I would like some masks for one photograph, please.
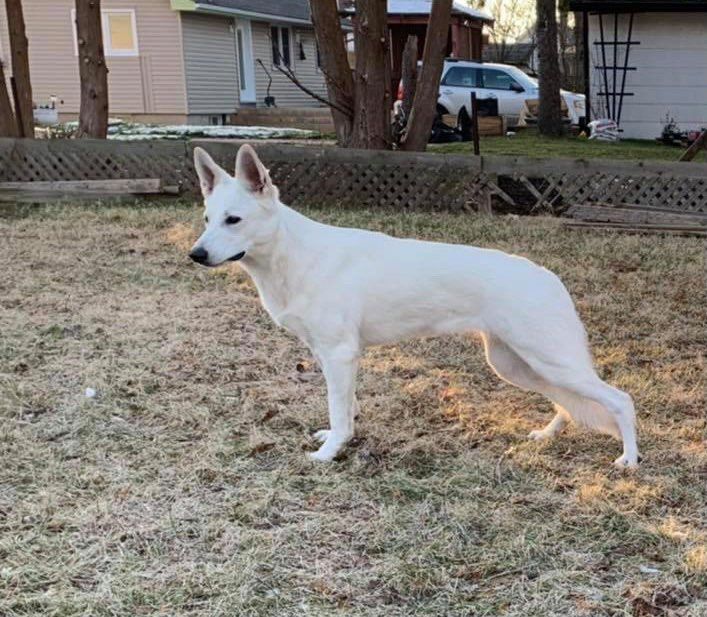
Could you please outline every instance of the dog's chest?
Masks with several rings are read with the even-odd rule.
[[[262,305],[271,318],[276,324],[301,337],[305,334],[302,330],[302,321],[299,317],[293,310],[293,305],[296,304],[288,291],[288,288],[284,281],[276,281],[254,278]]]

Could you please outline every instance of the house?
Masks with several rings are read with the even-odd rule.
[[[660,136],[664,125],[673,120],[681,130],[707,128],[707,3],[703,0],[675,0],[666,2],[655,0],[570,0],[570,10],[585,13],[584,48],[590,50],[585,55],[584,69],[587,101],[591,102],[590,109],[591,119],[610,118],[617,122],[624,137],[652,139]]]
[[[288,78],[277,70],[277,65],[287,66],[303,84],[318,94],[327,95],[324,77],[319,69],[317,49],[307,0],[102,0],[104,45],[109,73],[110,115],[141,121],[167,123],[214,124],[228,122],[232,114],[246,107],[264,106],[266,95],[273,96],[278,107],[318,107],[319,103],[296,87]],[[61,119],[75,118],[79,112],[80,91],[74,16],[74,0],[33,0],[23,3],[29,48],[34,103],[42,105],[56,97]],[[8,48],[7,22],[4,8],[0,10],[0,59],[7,62]]]

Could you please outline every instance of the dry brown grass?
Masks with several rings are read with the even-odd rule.
[[[611,469],[620,446],[609,439],[571,429],[551,444],[530,443],[524,434],[549,420],[549,403],[501,383],[490,373],[474,340],[463,338],[418,341],[367,353],[358,390],[363,410],[356,439],[336,465],[314,467],[301,452],[316,447],[309,435],[326,424],[323,382],[303,347],[271,324],[238,265],[208,272],[188,263],[184,252],[197,228],[200,213],[188,205],[19,208],[0,220],[4,262],[0,290],[0,615],[249,615],[487,615],[560,616],[707,615],[707,463],[705,404],[705,248],[700,240],[568,232],[554,221],[319,210],[311,214],[326,221],[386,230],[393,233],[492,246],[528,255],[559,273],[569,287],[586,322],[601,375],[635,395],[644,464],[634,475]],[[86,386],[98,390],[95,400],[84,397]]]

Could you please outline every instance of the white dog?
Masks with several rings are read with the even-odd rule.
[[[482,336],[488,362],[500,378],[525,389],[541,393],[554,403],[557,413],[547,427],[529,434],[532,439],[547,439],[559,433],[569,420],[623,440],[623,454],[615,462],[618,467],[634,467],[638,461],[633,404],[630,395],[603,382],[594,370],[584,330],[566,288],[554,274],[524,258],[497,251],[466,246],[394,238],[381,233],[325,225],[312,220],[283,205],[265,167],[249,145],[238,150],[235,179],[217,165],[203,149],[195,148],[195,164],[205,201],[205,230],[189,254],[198,263],[213,267],[228,261],[239,261],[256,284],[263,306],[277,324],[297,335],[311,350],[320,364],[327,383],[330,430],[319,431],[315,436],[324,443],[310,456],[317,461],[331,461],[353,435],[358,405],[355,395],[355,382],[360,355],[367,346],[393,343],[408,338],[476,331]]]

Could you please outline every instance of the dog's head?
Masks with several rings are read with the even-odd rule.
[[[239,149],[236,161],[235,177],[231,176],[212,159],[206,151],[198,147],[194,151],[194,161],[204,199],[205,209],[204,214],[205,230],[193,246],[189,256],[196,262],[206,266],[216,266],[228,261],[237,261],[250,254],[254,254],[266,247],[276,229],[279,198],[277,189],[272,183],[267,170],[263,165],[252,147],[246,144]]]

